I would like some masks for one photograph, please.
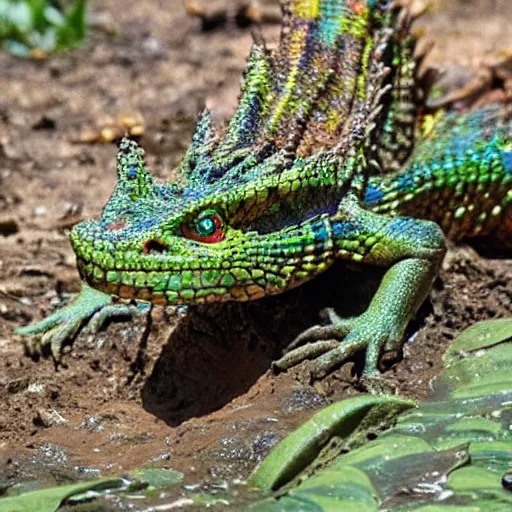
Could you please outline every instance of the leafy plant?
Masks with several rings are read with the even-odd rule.
[[[265,492],[267,498],[246,508],[247,512],[326,512],[340,510],[347,512],[499,512],[512,510],[512,407],[512,317],[478,323],[459,335],[443,357],[444,368],[434,383],[434,392],[429,400],[415,408],[397,397],[355,397],[333,404],[316,414],[276,446],[250,478],[250,482]],[[363,415],[372,413],[376,407],[400,406],[405,412],[384,417],[395,420],[395,427],[375,433],[376,415],[368,422]],[[354,443],[354,434],[359,432],[363,444]]]
[[[43,58],[52,53],[72,48],[81,44],[85,40],[87,24],[86,20],[87,0],[73,0],[69,7],[64,8],[59,0],[0,0],[0,41],[5,49],[14,55],[21,57]]]
[[[102,479],[46,489],[30,491],[17,496],[9,496],[0,500],[0,511],[5,512],[56,512],[62,503],[76,495],[83,495],[86,493],[97,493],[89,496],[97,496],[103,490],[109,490],[121,488],[126,484],[121,478],[106,478]]]

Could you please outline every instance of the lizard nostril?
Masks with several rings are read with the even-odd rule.
[[[168,247],[164,244],[158,240],[154,239],[152,239],[145,242],[143,250],[144,255],[145,254],[162,254],[167,253],[168,249]]]

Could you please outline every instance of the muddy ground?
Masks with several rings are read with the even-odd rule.
[[[161,1],[108,0],[93,4],[95,23],[85,48],[41,62],[17,60],[1,52],[0,61],[0,480],[33,478],[61,482],[87,475],[117,473],[149,464],[186,471],[191,481],[217,481],[245,476],[279,439],[323,405],[359,392],[356,374],[361,362],[357,359],[321,382],[309,383],[308,363],[277,377],[270,372],[270,364],[299,331],[317,322],[319,308],[336,304],[344,314],[357,313],[371,294],[378,271],[339,266],[310,284],[281,296],[249,304],[201,307],[183,316],[170,309],[155,312],[152,322],[117,323],[93,338],[82,333],[57,369],[51,357],[33,361],[25,355],[20,338],[12,334],[12,328],[40,319],[67,301],[80,286],[66,232],[74,222],[98,215],[115,183],[115,145],[78,142],[86,135],[127,115],[143,120],[146,130],[141,142],[148,152],[148,163],[158,177],[168,177],[188,144],[197,112],[207,104],[219,122],[227,118],[235,106],[239,80],[251,40],[250,31],[231,22],[206,32],[198,19],[187,16],[179,0]],[[411,327],[403,359],[395,365],[388,360],[386,378],[404,395],[423,400],[439,368],[442,351],[459,331],[479,320],[509,315],[512,307],[512,259],[482,257],[471,246],[452,247],[430,298]],[[436,44],[429,61],[450,69],[451,76],[463,81],[476,76],[484,59],[512,49],[512,7],[507,0],[453,1],[436,5],[417,25]],[[269,39],[277,36],[278,25],[266,22],[262,30]]]

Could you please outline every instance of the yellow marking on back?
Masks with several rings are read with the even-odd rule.
[[[269,129],[270,133],[274,133],[282,116],[286,111],[289,101],[292,96],[294,88],[296,84],[296,80],[299,73],[299,63],[302,53],[305,37],[307,37],[307,30],[300,30],[293,34],[290,49],[290,54],[291,68],[284,87],[284,91],[276,106],[272,117],[269,121]]]
[[[366,96],[366,89],[369,69],[370,65],[371,53],[373,49],[373,40],[369,39],[366,43],[362,56],[361,61],[361,68],[360,73],[356,80],[357,82],[357,89],[356,94],[359,99],[364,100]]]
[[[426,115],[423,120],[420,128],[422,137],[427,137],[433,133],[438,122],[444,115],[444,111],[440,110],[434,114]]]
[[[320,14],[320,0],[296,0],[293,5],[292,9],[295,15],[306,20],[311,20],[319,18]]]

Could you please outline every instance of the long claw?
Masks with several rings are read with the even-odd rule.
[[[307,359],[313,359],[336,348],[339,344],[336,340],[330,341],[320,341],[307,344],[299,347],[286,354],[278,360],[273,363],[274,370],[285,370],[300,363],[301,362]]]
[[[38,355],[40,354],[41,349],[41,345],[40,340],[34,338],[30,338],[25,341],[24,345],[27,355],[28,355],[33,358]]]
[[[66,340],[73,338],[78,331],[82,323],[82,319],[71,321],[56,327],[44,334],[41,340],[41,346],[49,345],[51,350],[52,355],[56,361],[60,360],[62,348]]]
[[[334,308],[326,308],[320,311],[320,317],[325,320],[329,322],[330,324],[338,326],[346,323],[350,321],[348,320],[343,318],[338,315]]]
[[[308,343],[332,339],[339,339],[348,333],[349,329],[348,325],[343,324],[339,326],[330,325],[326,326],[314,326],[306,330],[295,338],[286,350],[288,352]]]

